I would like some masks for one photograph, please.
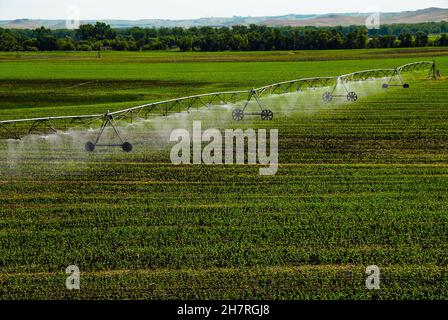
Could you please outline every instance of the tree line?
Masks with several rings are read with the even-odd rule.
[[[125,29],[113,29],[105,23],[98,22],[94,24],[81,25],[78,30],[52,30],[42,27],[34,30],[0,29],[0,51],[74,51],[109,50],[132,51],[155,50],[210,51],[259,51],[282,50],[312,50],[378,48],[409,47],[442,46],[448,46],[448,22],[416,24],[402,24],[383,26],[379,29],[373,30],[357,26],[328,28],[306,27],[271,27],[259,25],[224,27],[160,28],[142,28],[136,27]],[[429,34],[438,34],[430,37]]]

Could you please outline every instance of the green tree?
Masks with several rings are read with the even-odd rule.
[[[7,31],[0,30],[0,51],[16,51],[21,49],[21,47],[16,38],[14,35]]]
[[[180,50],[183,51],[192,51],[193,49],[193,37],[191,36],[183,36],[178,39],[178,45]]]
[[[415,46],[418,47],[424,47],[428,45],[428,35],[425,33],[421,31],[420,31],[415,34]]]
[[[87,24],[81,25],[77,31],[77,35],[79,39],[84,40],[110,40],[116,38],[116,31],[112,29],[109,25],[98,21],[95,25]]]
[[[380,37],[376,36],[373,37],[369,40],[368,45],[367,47],[370,48],[380,48],[381,46]]]
[[[143,29],[138,27],[134,27],[129,30],[129,33],[134,41],[138,42],[143,40],[143,42],[146,38],[147,37],[145,29]]]
[[[330,33],[328,43],[328,48],[331,49],[339,49],[343,48],[344,43],[344,39],[343,35],[339,32],[335,30],[332,30]]]
[[[76,50],[76,45],[72,38],[68,37],[66,37],[63,39],[58,40],[58,46],[59,50],[68,51],[72,51]]]
[[[400,47],[411,47],[413,44],[413,38],[411,34],[409,33],[402,33],[398,38],[398,39],[400,42]]]
[[[383,36],[379,38],[380,47],[383,48],[392,48],[396,46],[396,40],[397,40],[396,36],[386,35],[388,36]]]
[[[438,40],[437,43],[438,46],[448,46],[448,35],[446,34],[442,34]]]
[[[51,30],[43,27],[37,29],[33,30],[37,37],[36,40],[36,47],[37,47],[39,51],[50,51],[57,50],[59,49],[58,45],[58,41],[54,35],[53,37]]]
[[[94,29],[93,25],[89,24],[84,24],[86,25],[80,25],[79,29],[76,30],[76,34],[79,40],[85,40],[94,39]]]

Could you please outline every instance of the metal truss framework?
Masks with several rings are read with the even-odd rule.
[[[240,109],[233,110],[232,116],[235,121],[241,121],[246,116],[260,116],[262,120],[272,120],[274,115],[272,111],[264,108],[261,99],[273,95],[279,95],[311,89],[328,87],[333,89],[323,94],[323,100],[329,102],[338,97],[345,98],[349,101],[355,101],[359,98],[356,93],[349,90],[347,83],[352,82],[387,79],[382,88],[393,86],[401,86],[405,88],[410,88],[402,79],[402,73],[421,71],[428,71],[428,78],[438,78],[440,74],[434,61],[421,61],[407,64],[393,69],[376,69],[361,71],[334,77],[321,77],[307,78],[281,82],[250,90],[238,91],[219,92],[190,96],[151,103],[113,112],[108,112],[104,114],[73,116],[50,117],[0,121],[0,139],[19,139],[30,134],[47,134],[70,128],[91,126],[95,123],[102,122],[95,142],[87,142],[85,146],[87,151],[93,151],[98,146],[118,146],[128,153],[132,150],[132,145],[124,140],[117,129],[116,122],[121,121],[131,121],[137,118],[145,119],[152,115],[162,115],[166,116],[173,113],[188,112],[192,109],[204,107],[210,108],[214,104],[234,104],[244,101],[244,106]],[[119,140],[121,144],[107,144],[99,143],[106,127],[111,127]],[[259,112],[245,112],[252,100],[259,107]],[[346,91],[346,95],[335,95],[336,89],[340,86]]]

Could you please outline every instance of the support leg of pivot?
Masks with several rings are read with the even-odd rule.
[[[124,152],[130,152],[134,149],[133,148],[132,144],[128,142],[125,142],[119,133],[115,125],[114,124],[113,116],[108,113],[104,117],[100,130],[94,143],[90,141],[85,144],[85,150],[88,152],[93,152],[96,148],[98,146],[106,146],[113,147],[118,146],[122,148]],[[103,134],[105,129],[108,126],[112,127],[113,130],[116,136],[117,136],[121,143],[117,145],[113,144],[99,144],[101,138]]]
[[[272,120],[274,115],[272,111],[267,109],[263,109],[263,106],[260,101],[257,93],[254,89],[250,91],[249,96],[243,108],[244,109],[237,109],[233,110],[232,115],[233,120],[237,121],[241,121],[244,119],[245,115],[254,115],[261,116],[262,121],[263,120]],[[252,99],[253,98],[254,98],[257,104],[260,109],[260,112],[258,112],[246,113],[245,111],[249,104]]]
[[[382,88],[387,89],[391,87],[401,87],[405,89],[411,88],[409,84],[404,82],[399,71],[395,71],[390,78],[388,82],[383,84],[382,87]],[[400,84],[392,84],[392,82],[394,78],[398,78],[398,80]]]

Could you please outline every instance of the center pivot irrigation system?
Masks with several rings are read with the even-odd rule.
[[[434,79],[440,76],[435,63],[431,61],[421,61],[407,64],[393,69],[375,69],[363,71],[332,77],[317,77],[286,81],[248,90],[240,91],[218,92],[191,96],[151,103],[114,112],[108,112],[104,114],[73,116],[50,117],[0,121],[0,139],[15,139],[19,140],[26,135],[35,134],[48,134],[78,126],[91,126],[95,123],[101,122],[100,129],[94,142],[86,142],[85,147],[86,151],[93,152],[97,146],[120,147],[126,152],[130,152],[133,148],[132,144],[124,140],[117,129],[117,121],[131,121],[135,118],[147,118],[151,115],[162,115],[166,116],[172,113],[189,112],[193,108],[205,107],[209,108],[214,104],[225,104],[246,101],[241,109],[233,109],[232,116],[235,121],[241,121],[247,116],[260,116],[262,120],[272,120],[274,116],[272,111],[264,108],[261,99],[270,95],[279,95],[311,89],[330,87],[332,90],[323,94],[323,101],[329,102],[336,98],[343,98],[349,101],[357,101],[358,95],[354,92],[349,90],[349,83],[354,82],[384,79],[388,80],[381,86],[386,89],[393,86],[398,86],[409,89],[409,85],[403,81],[402,74],[406,72],[419,71],[428,71],[428,78]],[[120,143],[114,144],[100,142],[106,127],[111,127]],[[251,101],[254,101],[259,108],[259,112],[245,112]],[[336,89],[341,86],[347,94],[336,94]]]

